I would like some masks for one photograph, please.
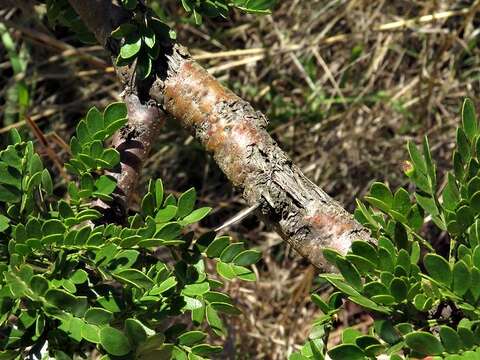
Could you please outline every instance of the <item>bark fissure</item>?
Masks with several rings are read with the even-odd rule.
[[[266,131],[267,119],[248,103],[223,86],[204,69],[190,57],[187,50],[178,44],[172,44],[158,60],[156,77],[148,90],[149,97],[169,115],[193,133],[195,137],[211,154],[221,169],[250,205],[259,205],[256,213],[299,253],[316,266],[325,270],[332,270],[323,257],[323,248],[332,248],[345,254],[354,240],[371,241],[369,232],[354,220],[352,216],[315,184],[311,182],[281,149]],[[90,3],[111,3],[107,0],[69,0],[76,7],[88,7]],[[105,28],[99,27],[96,21],[84,19],[86,24],[97,24],[89,28],[102,30],[97,36],[106,45]],[[132,170],[125,165],[118,176],[122,179],[131,176],[138,176],[138,171]],[[112,14],[96,12],[79,11],[80,16],[108,17]],[[151,113],[145,122],[131,126],[147,127],[155,125],[151,118],[155,114]],[[119,69],[120,78],[124,80],[131,69]],[[118,23],[117,20],[108,20],[108,24]],[[164,112],[158,111],[157,115],[163,118]]]

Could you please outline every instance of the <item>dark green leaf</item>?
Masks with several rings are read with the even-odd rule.
[[[474,105],[470,99],[466,98],[463,103],[462,110],[462,126],[470,142],[472,142],[474,138],[477,133],[477,122]]]
[[[365,354],[358,346],[351,344],[342,344],[334,347],[328,351],[329,357],[333,360],[347,360],[345,359],[354,360],[365,360]]]
[[[184,345],[189,346],[193,345],[204,340],[207,334],[204,333],[200,331],[191,331],[184,333],[178,337],[178,341],[180,345]]]
[[[345,259],[340,257],[339,256],[336,260],[337,266],[340,272],[346,281],[350,285],[355,289],[360,291],[363,287],[362,281],[359,273],[355,266]]]
[[[239,254],[244,250],[244,245],[243,243],[237,242],[238,243],[233,243],[229,245],[224,249],[220,255],[220,258],[222,261],[227,263],[230,262]],[[208,247],[207,249],[207,254],[208,252]]]
[[[459,336],[455,330],[448,326],[441,326],[440,329],[440,336],[442,343],[445,348],[446,351],[450,353],[457,353],[461,350],[462,346],[461,340]]]
[[[406,282],[403,279],[399,278],[394,278],[391,283],[390,286],[390,292],[398,303],[406,299],[408,291],[408,286]]]
[[[153,282],[150,278],[140,271],[136,269],[126,269],[116,272],[113,276],[121,281],[134,286],[141,289],[148,289],[153,286]]]
[[[113,314],[109,311],[105,309],[96,307],[91,307],[93,308],[88,309],[86,313],[85,314],[85,320],[90,323],[96,325],[108,325],[113,319]]]
[[[468,291],[471,285],[471,276],[469,268],[465,262],[463,260],[456,262],[453,268],[453,290],[457,295],[462,296]]]
[[[177,215],[179,218],[183,218],[192,212],[193,209],[196,201],[196,192],[194,188],[191,188],[185,192],[179,197],[178,202],[178,206]]]
[[[261,256],[261,252],[254,250],[245,250],[240,253],[233,259],[233,263],[240,266],[246,266],[254,264],[260,260]]]
[[[441,354],[444,350],[443,346],[437,338],[433,335],[429,333],[421,331],[409,333],[405,337],[405,341],[408,347],[418,353],[426,355],[437,355]]]
[[[145,341],[147,337],[147,334],[143,325],[139,320],[131,318],[125,320],[125,325],[124,329],[125,333],[134,345],[138,345]]]
[[[438,255],[434,254],[427,254],[424,258],[424,264],[426,268],[428,273],[433,279],[446,286],[449,287],[452,281],[452,272],[449,263],[442,257]]]
[[[124,356],[128,354],[131,350],[131,346],[128,339],[123,332],[119,330],[109,326],[105,326],[100,329],[100,343],[105,350],[110,354],[116,356]]]

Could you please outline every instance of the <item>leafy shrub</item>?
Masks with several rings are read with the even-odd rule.
[[[462,107],[462,125],[457,129],[456,147],[453,153],[453,171],[446,174],[445,179],[439,182],[426,137],[420,150],[410,142],[407,147],[411,159],[405,163],[404,170],[415,190],[412,194],[401,188],[392,193],[388,186],[378,182],[374,183],[365,199],[369,206],[359,201],[354,217],[370,230],[377,244],[354,242],[346,257],[328,249],[324,251],[325,257],[338,268],[340,274],[320,275],[337,289],[326,301],[315,293],[311,298],[325,314],[314,323],[310,339],[300,352],[292,355],[291,359],[323,359],[326,350],[331,359],[363,359],[374,358],[380,354],[390,355],[390,359],[419,358],[476,359],[480,357],[480,234],[480,131],[472,102],[467,98]],[[347,299],[359,305],[372,314],[374,324],[367,335],[349,327],[343,331],[341,344],[327,350],[325,345],[337,314]],[[422,228],[425,223],[431,223],[428,234],[440,234],[449,241],[445,249],[434,249],[428,240],[424,238]]]
[[[66,167],[77,179],[66,184],[67,193],[64,199],[58,197],[64,186],[53,182],[49,171],[45,168],[31,141],[23,141],[16,130],[11,134],[12,144],[0,152],[0,350],[0,359],[20,359],[47,354],[57,359],[70,359],[75,355],[88,356],[94,351],[104,354],[102,359],[162,359],[171,357],[175,359],[202,359],[223,349],[206,343],[207,325],[214,334],[221,336],[227,333],[220,314],[240,314],[231,297],[219,290],[224,284],[207,273],[208,264],[216,264],[216,272],[227,281],[236,278],[253,282],[256,276],[248,266],[258,261],[260,256],[257,251],[245,249],[243,243],[233,242],[226,236],[217,237],[212,231],[196,237],[187,228],[209,214],[210,208],[195,208],[196,194],[194,189],[187,190],[177,199],[172,194],[165,196],[161,180],[151,181],[141,203],[141,210],[129,217],[127,225],[105,223],[103,214],[92,207],[92,202],[100,200],[109,203],[116,185],[115,179],[100,173],[118,165],[120,158],[116,150],[104,147],[104,141],[125,124],[127,114],[125,104],[115,103],[108,106],[103,113],[95,108],[91,109],[84,120],[80,121],[71,142],[72,157]]]

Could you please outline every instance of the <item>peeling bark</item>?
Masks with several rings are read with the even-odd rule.
[[[143,164],[147,159],[154,142],[158,137],[165,118],[164,113],[158,107],[147,104],[142,104],[136,94],[132,93],[124,96],[124,100],[127,106],[128,114],[128,123],[114,135],[112,142],[112,147],[116,149],[120,154],[120,164],[118,168],[107,173],[117,179],[117,187],[114,194],[116,200],[124,210],[128,209],[130,198],[138,182]]]
[[[149,84],[148,97],[192,132],[197,140],[212,154],[217,163],[235,187],[242,191],[244,197],[250,205],[258,204],[258,213],[263,220],[274,229],[300,254],[306,258],[314,265],[324,270],[333,270],[323,259],[323,248],[332,248],[345,254],[354,240],[372,241],[368,231],[355,221],[351,215],[321,189],[310,181],[279,147],[266,131],[267,119],[249,104],[224,87],[203,68],[192,59],[184,47],[172,44],[156,64],[157,76],[154,82]],[[111,4],[109,0],[69,0],[91,30],[100,29],[97,37],[104,45],[108,43],[108,30],[98,22],[100,18],[107,24],[119,23],[109,18],[119,11],[107,13],[97,10],[107,8],[106,3]],[[93,11],[82,11],[78,8],[92,8],[88,3],[104,4]],[[119,77],[126,78],[124,69],[119,69]]]

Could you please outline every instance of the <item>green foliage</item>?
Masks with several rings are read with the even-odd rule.
[[[358,201],[355,218],[371,231],[375,244],[356,241],[345,256],[329,249],[324,252],[325,258],[338,268],[339,274],[320,275],[337,289],[326,301],[316,294],[312,295],[312,300],[326,314],[314,323],[310,339],[300,352],[293,355],[291,359],[324,359],[326,353],[333,359],[373,359],[380,354],[386,354],[392,359],[433,357],[451,359],[480,358],[480,232],[480,132],[472,102],[466,98],[461,111],[462,122],[457,131],[457,141],[453,156],[453,171],[446,174],[444,180],[439,181],[426,137],[420,150],[411,142],[406,146],[410,157],[404,169],[412,184],[413,193],[401,188],[392,193],[387,184],[374,182],[365,200],[368,204]],[[341,311],[344,300],[350,300],[370,312],[375,320],[367,335],[350,328],[344,330],[341,344],[329,349],[326,347],[329,331],[334,325],[336,314]],[[432,232],[448,234],[449,246],[440,254],[423,236],[422,225],[431,221],[438,230]]]
[[[152,9],[146,7],[137,0],[123,0],[119,3],[126,9],[133,12],[129,21],[122,24],[111,33],[113,38],[121,41],[121,46],[117,61],[117,65],[124,65],[133,63],[136,59],[136,76],[142,80],[150,76],[154,62],[163,51],[163,47],[169,40],[177,38],[175,32],[169,28],[169,26],[156,15]],[[196,24],[201,25],[203,16],[214,17],[227,17],[230,9],[237,8],[247,12],[262,13],[268,13],[270,8],[274,5],[275,0],[236,0],[232,1],[220,0],[181,0],[179,2],[186,12],[190,14]]]
[[[227,333],[221,314],[236,315],[241,313],[230,296],[221,292],[222,282],[208,272],[208,268],[216,268],[219,278],[255,280],[255,275],[249,266],[260,260],[259,252],[245,249],[243,243],[234,242],[228,237],[209,232],[197,237],[187,227],[208,215],[210,208],[195,208],[196,194],[194,188],[184,192],[178,199],[171,195],[165,196],[161,180],[151,181],[141,203],[140,211],[130,216],[125,226],[106,222],[102,213],[92,208],[92,202],[99,199],[109,204],[116,185],[115,179],[101,174],[103,169],[110,169],[119,163],[117,151],[104,147],[104,141],[126,123],[126,109],[124,103],[113,103],[102,112],[93,107],[84,119],[80,121],[71,143],[72,156],[66,168],[77,179],[68,183],[65,199],[61,198],[65,191],[62,184],[55,184],[30,141],[23,141],[17,131],[11,133],[14,143],[0,152],[0,333],[0,359],[20,359],[48,355],[57,359],[71,359],[79,355],[87,358],[95,348],[104,355],[101,359],[203,359],[223,349],[206,343],[208,332],[224,337]],[[185,315],[191,316],[190,324],[185,323]]]
[[[47,13],[48,21],[51,26],[58,25],[70,28],[79,40],[85,43],[90,44],[96,43],[96,40],[94,36],[87,28],[67,0],[46,0]]]

